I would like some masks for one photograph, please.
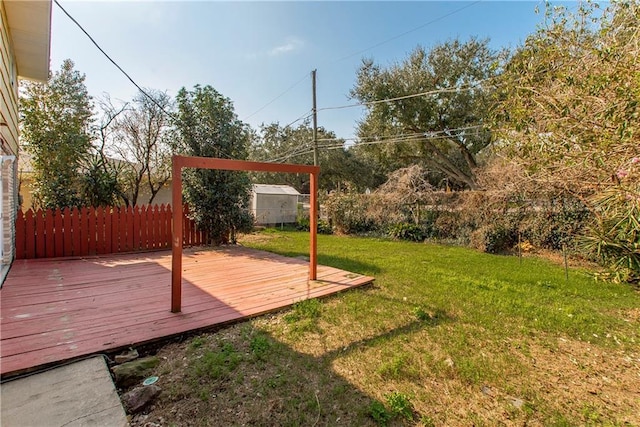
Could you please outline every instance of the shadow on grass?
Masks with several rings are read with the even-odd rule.
[[[387,401],[387,392],[379,400],[334,370],[334,362],[344,357],[355,356],[359,350],[384,344],[389,341],[452,320],[444,314],[425,320],[417,319],[385,332],[353,342],[347,346],[334,349],[317,356],[302,353],[276,338],[265,328],[249,323],[238,324],[215,334],[196,336],[182,344],[183,351],[167,350],[158,354],[163,361],[158,372],[168,386],[145,421],[152,422],[162,417],[165,423],[181,425],[265,425],[293,426],[304,425],[347,425],[351,426],[398,425],[411,425],[419,421],[421,414],[413,413],[414,419],[410,421],[396,413]],[[379,359],[358,361],[362,364],[381,363]]]
[[[372,347],[390,340],[400,337],[404,335],[413,334],[427,327],[434,327],[440,324],[455,320],[443,311],[439,311],[433,314],[425,314],[424,318],[412,321],[406,324],[377,335],[371,337],[367,337],[351,343],[347,346],[332,350],[323,354],[320,358],[324,359],[333,360],[337,358],[368,347]]]
[[[262,329],[255,329],[256,333],[266,338],[271,345],[278,350],[264,359],[266,370],[285,366],[286,386],[278,396],[290,396],[296,407],[275,423],[281,425],[332,425],[336,424],[351,425],[411,425],[420,420],[421,414],[413,412],[413,421],[401,417],[387,401],[387,393],[382,394],[386,397],[381,400],[377,399],[360,389],[346,378],[335,372],[333,365],[336,360],[354,355],[363,350],[380,345],[385,345],[389,342],[406,335],[414,334],[426,328],[432,327],[454,320],[444,312],[438,312],[421,319],[417,319],[382,333],[358,340],[316,356],[300,353],[273,337],[269,332]],[[384,360],[361,360],[361,364],[384,363]],[[312,400],[313,395],[323,397],[324,403],[319,399],[314,406]],[[299,401],[308,402],[304,408],[298,405]],[[322,411],[322,407],[331,408],[327,413]],[[319,409],[318,413],[312,412]]]
[[[354,259],[321,254],[318,254],[318,264],[324,265],[365,275],[374,275],[381,271],[379,267],[373,264]]]
[[[319,254],[318,257],[318,264],[336,268],[359,274],[370,275],[380,272],[380,268],[373,264],[350,258]],[[296,251],[271,249],[267,250],[263,249],[255,249],[253,250],[276,254],[294,259],[308,261],[309,259],[309,255],[308,251]]]

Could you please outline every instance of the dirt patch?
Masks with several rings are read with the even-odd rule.
[[[640,353],[627,353],[621,350],[604,349],[584,342],[559,338],[555,347],[537,345],[531,346],[529,362],[531,382],[530,386],[543,401],[560,414],[571,408],[575,416],[582,419],[585,423],[599,424],[609,422],[620,425],[640,425]]]
[[[564,266],[564,256],[562,252],[543,249],[536,249],[536,250],[522,254],[523,257],[533,257],[542,258],[548,260],[554,264]],[[591,271],[599,271],[602,267],[598,264],[581,257],[569,255],[567,258],[567,262],[570,268],[576,268],[587,269]],[[515,252],[510,255],[518,256],[517,252]]]
[[[277,235],[273,234],[270,234],[259,230],[254,232],[246,234],[240,234],[237,239],[240,244],[247,243],[259,243],[266,242],[272,239]]]

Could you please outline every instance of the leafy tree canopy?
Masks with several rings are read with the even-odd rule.
[[[616,184],[618,171],[639,154],[640,140],[640,81],[638,77],[640,70],[640,40],[637,30],[640,20],[640,8],[636,2],[612,3],[612,7],[600,13],[595,5],[584,4],[573,14],[561,8],[548,10],[548,24],[529,37],[523,47],[514,55],[501,79],[500,103],[494,111],[503,144],[511,155],[523,161],[531,177],[543,185],[549,185],[575,193],[591,194],[607,186]]]
[[[176,151],[185,155],[236,159],[243,160],[247,158],[251,134],[249,128],[237,118],[232,102],[209,85],[203,87],[196,85],[191,92],[182,87],[176,98],[177,108],[176,126],[177,130]],[[249,230],[254,222],[248,210],[251,184],[249,177],[246,173],[218,170],[188,169],[183,172],[184,176],[184,198],[190,207],[190,214],[202,228],[208,231],[212,243],[219,244],[233,240],[235,231]]]
[[[534,182],[536,186],[558,192],[567,192],[581,199],[593,214],[593,222],[587,231],[586,247],[613,269],[613,277],[619,280],[640,281],[640,273],[640,154],[640,36],[638,32],[640,20],[640,5],[636,2],[616,2],[601,13],[594,4],[582,4],[574,14],[561,8],[547,10],[547,24],[530,37],[509,63],[502,78],[500,100],[495,112],[505,153],[523,165],[524,178]]]
[[[85,76],[74,69],[74,63],[68,59],[63,62],[61,69],[52,74],[46,83],[22,82],[20,97],[20,112],[22,139],[25,148],[32,156],[32,163],[34,171],[34,199],[36,206],[47,208],[78,206],[83,204],[83,188],[87,186],[83,181],[82,167],[92,150],[91,122],[92,110],[91,99],[84,84]]]
[[[319,187],[323,191],[340,190],[346,188],[362,190],[373,185],[373,179],[372,168],[355,156],[352,150],[345,148],[345,141],[336,137],[335,133],[320,127],[317,134],[319,149],[319,164],[321,168]],[[259,161],[279,161],[289,163],[313,165],[313,130],[307,122],[295,127],[283,127],[276,123],[261,126],[259,137],[255,138],[254,143],[251,148],[251,159]],[[302,193],[309,193],[309,178],[307,174],[286,174],[260,173],[254,175],[254,181],[261,183],[290,185]]]
[[[489,49],[488,41],[473,38],[465,42],[454,40],[436,46],[428,52],[422,47],[416,48],[404,61],[385,67],[375,64],[373,60],[365,59],[357,74],[357,82],[351,93],[352,97],[363,103],[367,103],[365,116],[358,126],[358,133],[363,153],[377,161],[385,173],[414,164],[421,164],[427,169],[435,171],[459,186],[472,188],[476,186],[474,171],[478,162],[477,156],[492,140],[488,130],[487,113],[492,100],[493,79],[500,73],[504,53]],[[399,98],[426,92],[430,94],[387,102],[376,102],[385,99]]]

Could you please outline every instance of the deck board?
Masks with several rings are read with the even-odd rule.
[[[308,282],[308,262],[242,247],[224,247],[210,250],[186,250],[183,257],[182,313],[171,313],[171,253],[167,251],[138,254],[123,254],[77,259],[20,260],[15,262],[0,292],[0,374],[4,376],[94,353],[115,351],[122,348],[242,319],[286,307],[300,300],[328,295],[372,282],[373,278],[325,266],[318,266],[318,281]]]

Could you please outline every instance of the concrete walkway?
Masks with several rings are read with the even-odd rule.
[[[4,383],[0,387],[1,414],[0,423],[1,427],[51,427],[108,426],[119,427],[128,425],[127,419],[103,357],[96,356],[91,358],[47,371]]]

